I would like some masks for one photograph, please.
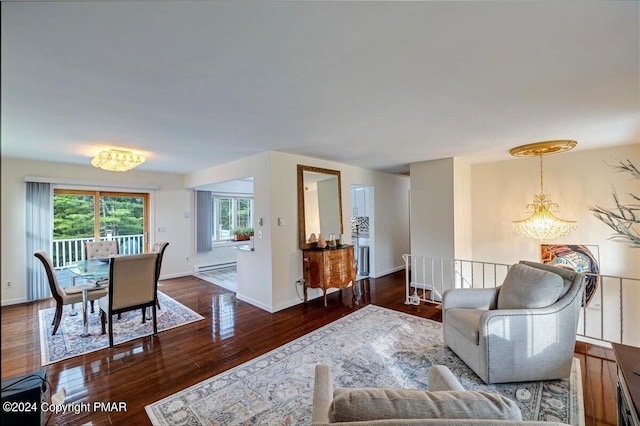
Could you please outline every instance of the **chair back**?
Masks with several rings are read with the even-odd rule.
[[[119,248],[117,242],[113,240],[109,241],[84,242],[84,259],[90,260],[100,258],[108,258],[111,256],[119,254]]]
[[[155,243],[152,247],[152,248],[151,252],[158,253],[157,269],[156,274],[156,281],[160,280],[159,279],[162,263],[164,252],[169,244],[169,242],[164,241],[160,241]]]
[[[64,290],[59,285],[53,264],[48,254],[44,251],[41,250],[34,253],[34,256],[42,262],[44,268],[47,275],[48,280],[51,293],[54,298],[58,303],[62,302],[62,294],[64,294]]]
[[[111,311],[122,310],[128,308],[133,308],[146,305],[155,304],[157,296],[157,288],[156,273],[158,256],[157,252],[144,254],[130,255],[112,258],[110,262],[109,305]]]
[[[584,275],[574,270],[559,267],[553,265],[527,261],[521,261],[518,263],[558,274],[563,280],[563,288],[558,300],[562,299],[570,293],[572,296],[581,289],[580,287],[584,279]]]

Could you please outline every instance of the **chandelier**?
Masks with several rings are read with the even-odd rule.
[[[558,140],[530,144],[517,147],[510,150],[510,154],[517,157],[522,156],[538,156],[540,160],[540,193],[535,195],[532,203],[527,205],[527,211],[532,214],[526,219],[518,221],[513,221],[512,225],[515,230],[523,236],[541,241],[550,240],[555,238],[567,236],[577,229],[577,222],[564,220],[557,217],[552,213],[559,211],[559,205],[551,200],[550,196],[544,193],[543,178],[543,156],[549,154],[570,150],[577,145],[577,141],[567,140]]]
[[[96,167],[111,171],[126,171],[134,168],[145,162],[145,157],[141,155],[129,151],[114,149],[111,149],[102,151],[92,159],[91,164]]]

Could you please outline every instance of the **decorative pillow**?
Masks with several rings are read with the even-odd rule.
[[[518,421],[522,419],[520,410],[515,403],[502,395],[486,392],[464,391],[432,391],[401,389],[386,389],[373,388],[363,389],[339,390],[333,400],[329,410],[329,420],[333,423],[356,421],[369,421],[387,419],[490,419]]]
[[[561,276],[552,272],[546,271],[521,264],[515,264],[510,268],[499,292],[497,304],[497,309],[531,309],[547,307],[551,305],[557,301],[563,289],[563,280]]]

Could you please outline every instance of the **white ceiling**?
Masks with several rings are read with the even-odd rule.
[[[130,147],[149,158],[139,169],[183,173],[202,169],[267,150],[277,150],[387,171],[408,170],[408,163],[460,155],[474,161],[507,159],[510,147],[550,139],[576,139],[579,150],[640,142],[640,1],[388,2],[273,2],[269,1],[55,2],[2,2],[2,156],[87,164],[102,146]]]

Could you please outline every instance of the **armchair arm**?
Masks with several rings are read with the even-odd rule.
[[[579,299],[577,304],[560,302],[545,308],[533,309],[511,309],[485,311],[480,318],[479,331],[479,346],[484,355],[480,357],[480,369],[485,372],[488,383],[537,380],[548,380],[567,377],[570,373],[577,328],[577,319],[576,310],[579,306]]]
[[[486,310],[491,309],[495,309],[496,304],[500,287],[495,288],[475,289],[449,289],[444,292],[442,306],[443,311],[452,308],[483,309]]]
[[[318,364],[315,368],[315,376],[313,402],[312,423],[329,423],[329,410],[333,397],[333,384],[332,375],[329,366]]]
[[[428,376],[428,385],[429,391],[461,391],[465,390],[459,381],[447,367],[442,365],[434,365],[429,369]]]

